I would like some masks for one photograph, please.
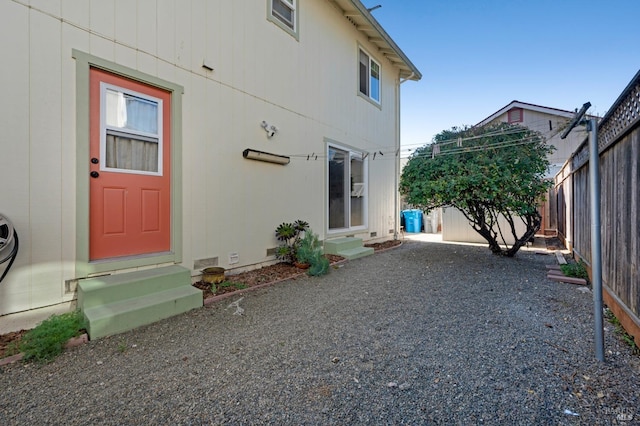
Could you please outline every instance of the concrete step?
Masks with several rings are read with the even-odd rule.
[[[78,306],[86,309],[116,302],[187,285],[191,285],[190,271],[178,265],[169,266],[126,273],[103,276],[79,281],[78,286]]]
[[[374,249],[370,247],[358,247],[349,249],[345,250],[342,250],[337,253],[338,255],[350,260],[359,258],[370,255],[374,254]]]
[[[89,337],[94,339],[123,332],[147,324],[185,312],[203,305],[202,292],[191,285],[190,270],[177,265],[111,275],[82,280],[78,285],[78,306],[85,316]]]
[[[167,318],[177,315],[202,306],[203,300],[201,291],[189,285],[157,292],[142,296],[84,309],[83,312],[87,321],[88,334],[92,340],[120,333]]]
[[[363,245],[362,239],[353,237],[341,237],[343,238],[338,238],[324,241],[324,250],[325,254],[334,254],[338,256],[339,252],[357,248],[362,247]]]

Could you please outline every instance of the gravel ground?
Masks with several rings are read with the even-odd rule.
[[[605,322],[605,364],[594,360],[592,295],[578,286],[547,281],[545,264],[555,263],[554,257],[521,251],[516,259],[496,258],[487,248],[407,241],[401,247],[349,262],[324,277],[296,279],[220,302],[134,331],[95,341],[70,350],[48,365],[20,364],[0,367],[0,424],[311,424],[567,424],[640,424],[640,361],[614,334],[612,326]]]

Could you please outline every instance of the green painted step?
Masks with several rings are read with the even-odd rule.
[[[186,312],[192,309],[203,306],[202,291],[190,286],[171,289],[139,297],[90,308],[83,311],[88,323],[88,334],[92,340],[111,335],[120,333]]]
[[[324,250],[326,254],[339,254],[339,252],[355,248],[362,247],[363,245],[362,239],[353,237],[343,237],[329,240],[325,240],[324,245]]]
[[[353,237],[344,237],[324,241],[324,252],[327,254],[331,254],[338,255],[350,260],[370,255],[374,253],[374,249],[369,247],[364,247],[363,244],[362,239]]]
[[[125,273],[103,276],[80,281],[78,285],[78,306],[85,308],[103,305],[156,292],[191,284],[190,270],[177,265]]]
[[[374,249],[370,247],[358,247],[340,251],[339,250],[338,255],[350,260],[352,260],[374,254]]]
[[[81,281],[78,285],[78,306],[85,316],[89,338],[95,339],[123,332],[201,307],[203,303],[202,292],[191,285],[190,270],[176,265],[165,267],[99,277]]]

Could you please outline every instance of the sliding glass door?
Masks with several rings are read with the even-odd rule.
[[[328,145],[328,215],[329,231],[341,231],[361,228],[365,228],[367,223],[367,175],[366,160],[362,152],[351,150],[333,145]]]

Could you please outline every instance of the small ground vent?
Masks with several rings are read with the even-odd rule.
[[[377,236],[377,232],[371,232],[370,235],[371,239],[372,238]]]
[[[390,229],[389,232],[389,234],[394,234],[394,230],[392,229]]]
[[[194,261],[194,265],[193,269],[196,270],[200,270],[209,267],[218,266],[218,261],[219,263],[218,257],[211,257],[213,258],[198,259]]]
[[[273,247],[275,248],[268,248],[266,251],[266,255],[269,256],[275,256],[277,248]]]

